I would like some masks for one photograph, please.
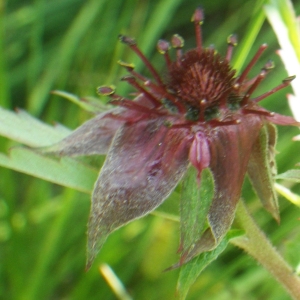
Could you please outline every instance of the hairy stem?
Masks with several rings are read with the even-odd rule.
[[[260,264],[264,266],[289,293],[293,299],[300,300],[300,278],[295,274],[293,270],[280,255],[257,225],[247,210],[245,204],[241,201],[239,201],[236,214],[236,220],[245,231],[245,235],[232,239],[231,243],[241,248],[256,259]]]

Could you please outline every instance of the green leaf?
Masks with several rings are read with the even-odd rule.
[[[0,135],[29,146],[36,147],[49,145],[57,142],[68,135],[70,132],[70,130],[62,126],[50,126],[29,115],[29,114],[22,110],[18,110],[15,112],[4,109],[0,107]]]
[[[284,173],[276,175],[276,179],[280,179],[289,180],[287,181],[295,182],[299,183],[300,181],[300,170],[298,169],[291,169]]]
[[[24,147],[16,147],[11,149],[8,156],[0,152],[0,165],[7,168],[37,177],[60,185],[76,189],[83,192],[90,193],[98,174],[98,170],[82,163],[81,161],[69,158],[63,158],[59,160],[54,158],[43,156],[32,149]],[[38,147],[52,144],[60,140],[69,134],[70,130],[60,125],[53,127],[46,124],[34,118],[22,110],[15,112],[10,111],[0,108],[0,135],[4,136],[13,140],[32,147]]]
[[[108,105],[104,105],[98,98],[89,96],[87,97],[79,97],[71,93],[63,91],[58,90],[54,90],[53,92],[52,90],[52,94],[63,97],[64,98],[72,102],[77,105],[81,108],[89,112],[96,113],[104,112],[105,111],[113,107]]]
[[[185,300],[186,296],[191,285],[195,282],[197,278],[203,270],[223,252],[227,246],[230,239],[240,236],[244,233],[242,230],[230,230],[223,239],[214,250],[207,252],[203,253],[185,265],[182,265],[177,286],[177,289],[179,293],[179,300]]]
[[[23,147],[16,147],[11,150],[8,156],[0,153],[0,166],[15,170],[27,174],[52,182],[57,184],[75,189],[84,192],[89,193],[92,191],[93,185],[96,180],[98,174],[98,170],[84,164],[71,158],[65,158],[57,159],[44,156],[30,149]]]
[[[184,260],[188,254],[195,245],[195,242],[199,239],[203,232],[206,224],[207,216],[214,194],[214,185],[213,176],[211,172],[208,168],[203,170],[201,174],[201,180],[199,184],[197,184],[197,171],[194,167],[190,167],[183,181],[182,187],[181,202],[181,240],[180,249],[182,253],[182,259]]]

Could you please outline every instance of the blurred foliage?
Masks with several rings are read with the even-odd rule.
[[[142,65],[129,49],[117,42],[118,33],[125,33],[136,38],[141,48],[157,67],[161,67],[161,57],[155,52],[155,42],[160,38],[170,38],[173,33],[181,34],[186,40],[186,49],[194,45],[193,25],[189,21],[193,12],[199,1],[167,0],[127,0],[123,1],[89,0],[46,0],[0,1],[0,106],[9,109],[19,107],[48,123],[59,122],[73,129],[91,116],[72,103],[50,94],[51,90],[64,90],[83,97],[95,95],[95,87],[104,84],[117,84],[119,94],[126,94],[130,89],[123,83],[117,83],[124,70],[115,63],[120,59],[135,63],[139,71]],[[178,271],[161,272],[179,259],[176,253],[179,237],[179,224],[159,214],[145,217],[130,224],[111,235],[90,271],[84,272],[85,259],[86,227],[89,210],[89,195],[65,188],[9,170],[0,168],[0,298],[9,300],[62,299],[116,299],[114,293],[101,275],[98,267],[104,262],[110,265],[133,299],[174,299]],[[284,290],[252,259],[238,249],[229,246],[223,254],[203,272],[192,288],[187,299],[204,299],[218,300],[241,299],[245,300],[258,299],[284,300],[289,299]],[[202,0],[200,4],[205,8],[206,17],[203,29],[205,45],[214,44],[222,54],[226,50],[226,37],[233,32],[239,34],[241,47],[236,49],[236,53],[243,51],[253,54],[260,44],[267,42],[269,47],[258,66],[262,66],[268,58],[272,58],[277,66],[260,88],[260,92],[270,89],[287,76],[275,52],[278,47],[275,36],[268,24],[264,23],[251,49],[243,43],[243,36],[252,32],[250,26],[257,15],[252,0],[211,1]],[[281,222],[280,226],[261,208],[252,191],[249,182],[244,182],[243,195],[256,219],[274,243],[295,268],[300,261],[298,256],[300,244],[299,233],[299,210],[281,198]],[[277,162],[280,172],[286,171],[299,161],[297,146],[290,141],[296,133],[296,129],[280,127]],[[289,114],[284,90],[264,101],[265,107],[274,111]],[[178,215],[178,189],[158,211]],[[1,137],[0,148],[5,154],[14,143]],[[290,184],[289,188],[299,194],[299,186]],[[264,1],[256,1],[259,11]],[[300,9],[299,2],[295,8],[299,15]]]

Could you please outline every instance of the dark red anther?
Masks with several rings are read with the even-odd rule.
[[[157,44],[157,48],[159,52],[160,53],[164,55],[165,60],[168,67],[169,69],[172,63],[168,52],[170,48],[170,43],[167,41],[163,40],[159,40]]]
[[[263,69],[267,71],[269,71],[273,69],[274,69],[275,65],[273,61],[272,60],[268,60],[266,64],[265,64]]]
[[[226,59],[229,63],[231,60],[232,56],[233,48],[237,46],[237,35],[234,34],[230,35],[227,39],[227,44],[228,44],[226,56]]]
[[[135,39],[132,38],[127,36],[123,35],[120,34],[118,37],[121,42],[127,45],[131,46],[136,45],[136,43]]]
[[[101,86],[97,88],[97,93],[104,96],[110,96],[114,94],[115,92],[115,87],[111,86]]]

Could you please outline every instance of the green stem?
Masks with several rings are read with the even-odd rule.
[[[300,300],[300,278],[295,274],[293,270],[280,255],[257,225],[247,210],[245,204],[241,201],[239,201],[236,214],[236,219],[246,234],[243,236],[232,239],[231,242],[244,250],[252,256],[270,272],[282,286],[286,289],[293,299]]]

